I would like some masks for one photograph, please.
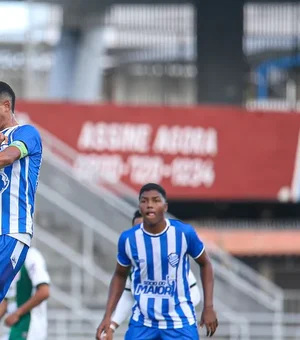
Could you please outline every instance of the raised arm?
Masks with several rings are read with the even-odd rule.
[[[6,136],[4,134],[0,133],[0,144],[2,144],[2,147],[6,147],[0,153],[0,167],[1,169],[5,167],[10,165],[18,159],[21,158],[21,153],[20,149],[16,146],[15,145],[11,146],[7,146],[8,145],[8,140]]]

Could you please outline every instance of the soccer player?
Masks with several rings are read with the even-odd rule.
[[[113,338],[113,332],[127,319],[134,304],[134,300],[131,292],[132,290],[132,282],[131,277],[128,277],[126,283],[124,291],[118,303],[111,321],[110,329],[107,332],[107,336]],[[195,308],[199,304],[200,300],[200,291],[197,282],[196,278],[190,269],[188,278],[190,290],[191,299]],[[143,219],[141,214],[138,209],[134,214],[132,221],[132,226],[134,226],[143,223]]]
[[[15,93],[9,85],[0,81],[0,194],[0,206],[1,210],[0,221],[0,302],[2,301],[13,279],[22,266],[25,260],[27,252],[30,246],[33,227],[33,217],[35,196],[41,164],[42,156],[42,145],[41,138],[37,130],[32,125],[18,125],[14,114],[15,102]]]
[[[125,340],[169,340],[177,337],[183,340],[198,340],[199,338],[194,307],[191,299],[188,281],[189,263],[189,254],[199,264],[201,271],[201,277],[204,295],[204,307],[201,318],[201,326],[205,325],[207,329],[207,335],[212,337],[218,325],[216,314],[213,305],[213,269],[203,244],[192,227],[179,221],[166,219],[167,203],[166,192],[162,187],[154,183],[149,183],[142,187],[139,194],[139,208],[143,217],[143,223],[122,233],[118,243],[118,262],[110,285],[110,289],[104,317],[97,330],[96,336],[97,340],[103,339],[110,327],[112,314],[124,290],[127,277],[132,266],[133,270],[132,277],[135,303]]]
[[[0,319],[4,316],[5,312],[10,313],[5,319],[6,326],[11,327],[6,340],[18,340],[22,339],[33,340],[46,340],[47,336],[47,300],[50,294],[49,286],[50,282],[50,278],[46,266],[44,258],[40,252],[36,248],[31,247],[28,252],[25,262],[21,269],[14,279],[6,296],[0,307]]]

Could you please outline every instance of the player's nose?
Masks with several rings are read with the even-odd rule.
[[[155,209],[154,209],[153,205],[149,204],[147,207],[146,212],[147,210],[147,214],[150,213],[155,213]]]

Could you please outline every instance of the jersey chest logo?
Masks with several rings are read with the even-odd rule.
[[[179,261],[179,256],[175,253],[170,253],[168,256],[168,260],[170,264],[172,267],[176,267],[178,265]]]
[[[135,290],[135,295],[145,295],[149,297],[156,297],[169,298],[174,296],[176,291],[176,280],[172,279],[170,279],[168,275],[165,280],[158,281],[150,280],[146,280],[141,283],[138,284]]]

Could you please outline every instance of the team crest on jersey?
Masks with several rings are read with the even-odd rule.
[[[172,267],[176,267],[179,262],[179,257],[176,253],[172,253],[168,255],[168,260],[170,264]]]
[[[6,190],[9,185],[9,179],[7,175],[6,175],[4,171],[1,171],[0,174],[0,194],[1,194]]]

